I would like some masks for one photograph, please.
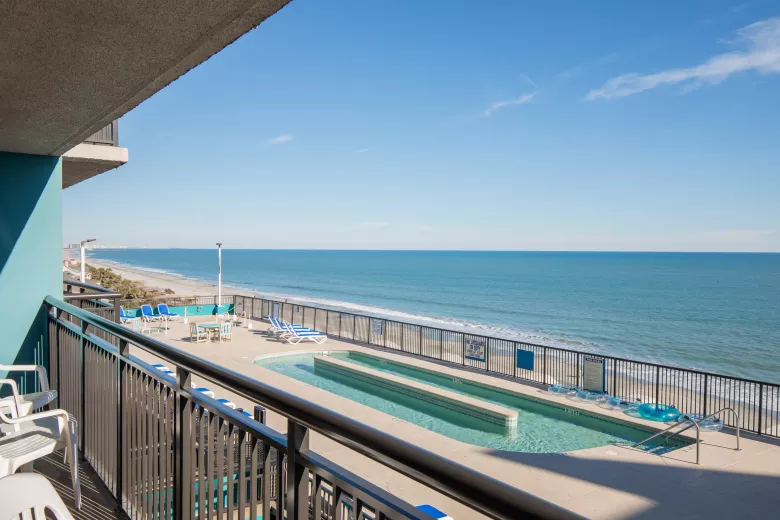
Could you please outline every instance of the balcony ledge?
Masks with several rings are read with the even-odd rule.
[[[85,143],[81,143],[70,150],[63,155],[63,174],[63,189],[125,164],[128,160],[128,148]]]

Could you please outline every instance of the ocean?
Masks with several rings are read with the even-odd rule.
[[[714,372],[780,383],[780,254],[556,252],[301,251],[289,250],[227,250],[223,251],[223,285],[256,291],[263,295],[286,298],[399,320],[530,342]],[[89,252],[93,258],[216,283],[217,250],[157,249],[100,249]]]

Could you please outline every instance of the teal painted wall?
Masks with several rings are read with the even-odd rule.
[[[193,306],[173,306],[169,307],[169,312],[184,316],[185,307],[187,311],[187,316],[203,316],[216,315],[216,305],[210,304],[212,305]],[[141,315],[140,308],[136,309],[125,309],[125,313],[135,317],[140,317]],[[222,311],[224,312],[226,307],[229,313],[234,313],[234,308],[233,304],[224,304],[220,306]],[[153,309],[154,313],[157,314],[156,305]]]
[[[0,363],[25,363],[43,360],[42,343],[47,318],[41,306],[46,295],[62,296],[62,208],[61,204],[62,184],[61,158],[57,157],[41,156],[0,152],[0,316],[2,320],[2,339],[0,343]]]

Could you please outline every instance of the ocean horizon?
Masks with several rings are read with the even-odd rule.
[[[493,336],[780,383],[780,336],[777,325],[780,314],[780,253],[595,252],[489,251],[274,250],[223,249],[223,294],[230,294],[230,287],[358,313]],[[127,249],[97,249],[89,252],[90,258],[216,284],[216,249]]]

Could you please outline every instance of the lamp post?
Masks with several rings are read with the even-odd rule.
[[[81,267],[81,272],[80,274],[81,282],[84,283],[86,282],[86,275],[85,252],[85,244],[96,241],[96,239],[92,238],[91,239],[87,239],[80,242]]]
[[[222,281],[222,255],[221,253],[222,243],[217,243],[218,251],[218,295],[217,306],[221,305],[221,297],[222,291],[221,287]]]

